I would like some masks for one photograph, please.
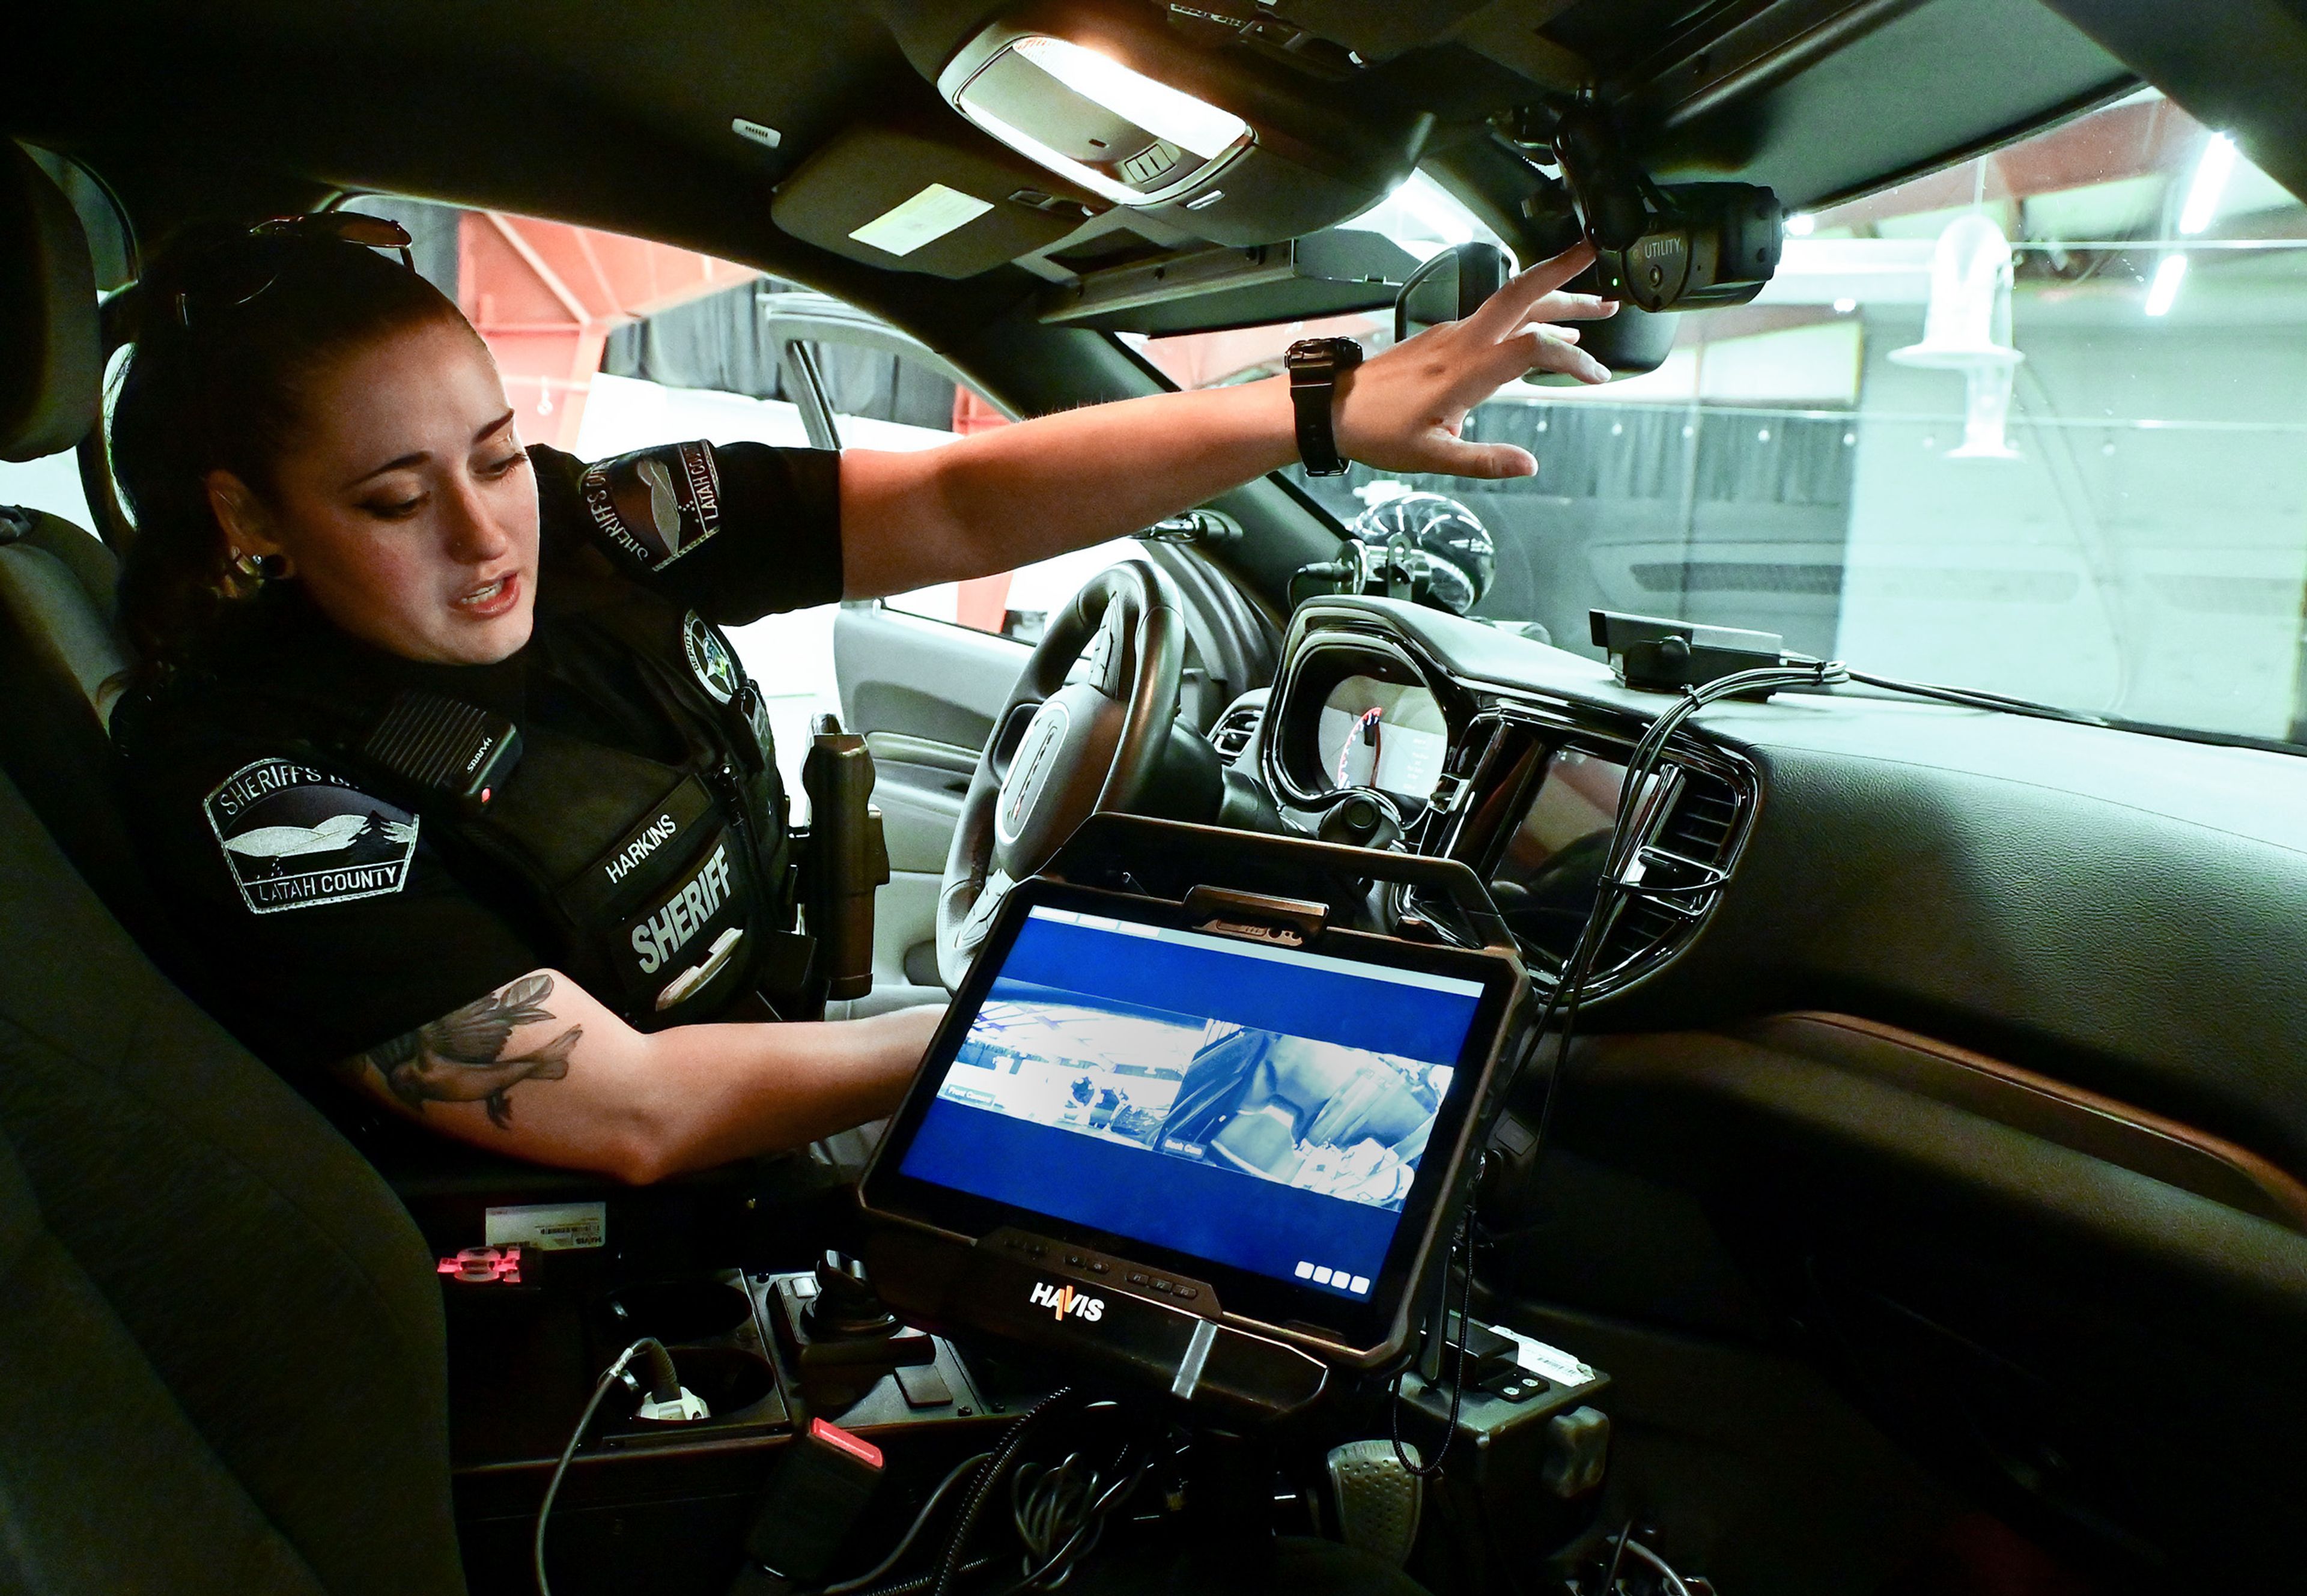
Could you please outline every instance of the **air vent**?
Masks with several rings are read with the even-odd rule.
[[[1240,701],[1229,708],[1211,734],[1209,741],[1222,758],[1231,762],[1238,759],[1254,742],[1265,708],[1264,701]]]
[[[1694,867],[1689,876],[1728,866],[1740,819],[1738,798],[1728,783],[1715,776],[1684,766],[1685,787],[1649,853]],[[1717,894],[1710,892],[1635,898],[1625,906],[1596,965],[1598,974],[1614,976],[1613,985],[1642,973],[1693,935],[1714,905]]]

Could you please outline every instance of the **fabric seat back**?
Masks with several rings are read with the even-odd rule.
[[[18,1376],[0,1413],[0,1589],[108,1596],[123,1592],[327,1592],[333,1596],[451,1596],[463,1589],[450,1499],[443,1332],[439,1285],[421,1239],[387,1186],[313,1109],[164,979],[89,887],[129,909],[139,898],[134,848],[119,803],[103,712],[126,656],[111,637],[109,553],[81,531],[51,517],[11,514],[0,527],[0,763],[29,790],[75,857],[69,862],[14,781],[0,777],[0,1328]],[[63,195],[13,143],[0,138],[0,456],[25,459],[70,448],[96,419],[96,297],[83,236]]]

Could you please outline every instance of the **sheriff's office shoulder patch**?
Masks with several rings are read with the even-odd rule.
[[[588,466],[580,480],[583,501],[594,523],[610,542],[652,572],[668,567],[712,537],[721,524],[717,473],[712,446],[700,441],[655,447]]]
[[[396,893],[406,885],[420,824],[412,813],[375,800],[327,773],[281,758],[259,759],[241,768],[208,795],[202,807],[236,886],[251,913],[263,914]]]

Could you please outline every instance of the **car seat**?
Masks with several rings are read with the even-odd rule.
[[[148,947],[167,936],[139,870],[105,720],[132,660],[113,626],[116,559],[95,536],[61,518],[36,510],[0,507],[0,665],[7,687],[0,695],[0,762],[81,874],[114,912]],[[0,139],[0,348],[9,353],[0,381],[0,457],[21,462],[73,449],[96,424],[103,357],[94,273],[81,226],[61,191],[13,142]]]
[[[138,889],[101,719],[107,685],[128,662],[109,627],[110,554],[94,537],[58,518],[12,511],[0,526],[0,763],[45,795],[47,814],[78,842],[69,863],[13,780],[0,778],[0,1329],[13,1351],[14,1391],[0,1413],[0,1587],[56,1592],[458,1592],[463,1586],[450,1505],[442,1312],[429,1252],[390,1190],[319,1115],[159,974],[88,885],[103,879],[127,902]],[[73,447],[96,417],[99,364],[95,293],[84,237],[64,196],[12,142],[0,142],[0,455],[24,460]]]

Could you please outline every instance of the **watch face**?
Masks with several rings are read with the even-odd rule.
[[[1300,340],[1290,346],[1285,357],[1286,367],[1292,371],[1318,368],[1328,370],[1350,369],[1359,362],[1363,355],[1360,347],[1354,339],[1341,338],[1324,338]]]

